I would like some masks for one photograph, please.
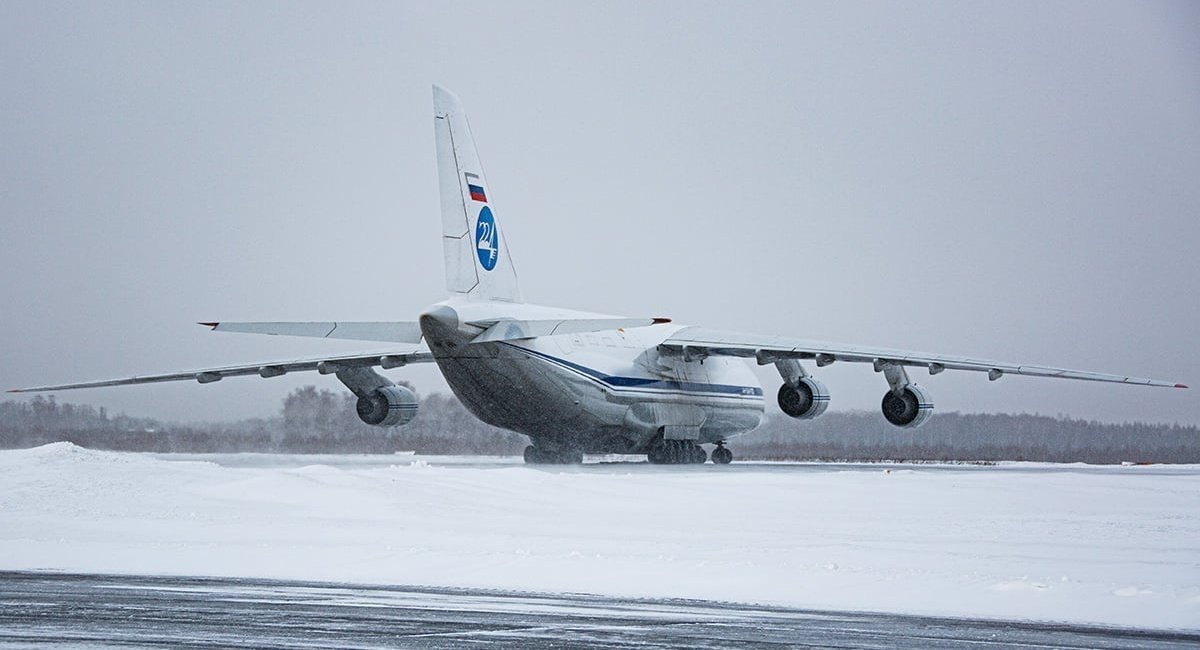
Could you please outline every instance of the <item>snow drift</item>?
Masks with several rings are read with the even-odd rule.
[[[140,454],[98,452],[58,443],[30,450],[0,452],[0,569],[286,578],[745,601],[805,607],[1065,621],[1151,627],[1200,628],[1200,468],[1191,467],[884,467],[833,465],[661,467],[620,464],[574,468],[527,468],[513,461],[457,464],[399,455],[390,467],[327,456],[320,465],[301,465],[301,457],[242,459],[233,466],[193,460],[168,460]]]

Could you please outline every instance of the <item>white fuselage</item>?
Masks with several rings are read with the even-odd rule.
[[[711,358],[686,362],[680,356],[659,355],[658,344],[682,327],[668,324],[591,333],[571,334],[465,345],[483,331],[483,327],[467,324],[509,319],[530,320],[606,317],[601,315],[520,303],[453,299],[432,306],[420,317],[421,330],[449,386],[471,412],[485,422],[530,436],[540,446],[578,449],[585,452],[640,453],[665,434],[710,444],[758,427],[763,415],[763,387],[742,359]]]

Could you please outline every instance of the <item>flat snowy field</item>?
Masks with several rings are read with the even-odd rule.
[[[516,459],[331,456],[160,456],[92,451],[58,443],[31,450],[0,451],[0,568],[148,574],[265,577],[744,601],[816,608],[1061,621],[1159,628],[1200,629],[1200,467],[1104,467],[1019,464],[985,467],[748,464],[665,467],[623,463],[566,468],[527,468]]]

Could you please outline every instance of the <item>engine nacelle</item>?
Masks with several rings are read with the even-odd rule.
[[[882,402],[882,411],[888,422],[896,426],[906,428],[913,428],[921,426],[931,417],[934,406],[931,396],[925,389],[915,384],[906,384],[899,395],[890,390],[884,395]]]
[[[418,413],[418,399],[412,391],[405,387],[397,385],[390,385],[378,388],[371,392],[358,398],[356,408],[359,418],[366,424],[385,427],[399,426],[409,423]]]
[[[794,386],[786,383],[781,386],[777,396],[778,405],[784,413],[791,417],[799,419],[813,419],[824,413],[828,407],[830,400],[830,395],[827,388],[823,383],[812,377],[806,376],[798,378]]]

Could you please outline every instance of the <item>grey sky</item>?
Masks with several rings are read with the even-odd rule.
[[[0,3],[0,277],[0,388],[387,347],[211,333],[191,323],[202,320],[407,320],[444,296],[429,84],[451,87],[465,101],[527,300],[629,315],[663,315],[705,326],[1033,362],[1199,383],[1200,11],[1195,3],[534,3],[426,4]],[[1200,422],[1200,393],[1017,378],[990,383],[974,373],[920,377],[941,410],[1038,412],[1101,419]],[[248,379],[59,393],[59,398],[172,419],[220,419],[274,413],[290,388],[306,383],[341,389],[333,378],[299,375],[270,380]],[[823,368],[835,409],[877,409],[885,382],[863,365]],[[389,372],[415,381],[421,391],[447,390],[432,367]]]

